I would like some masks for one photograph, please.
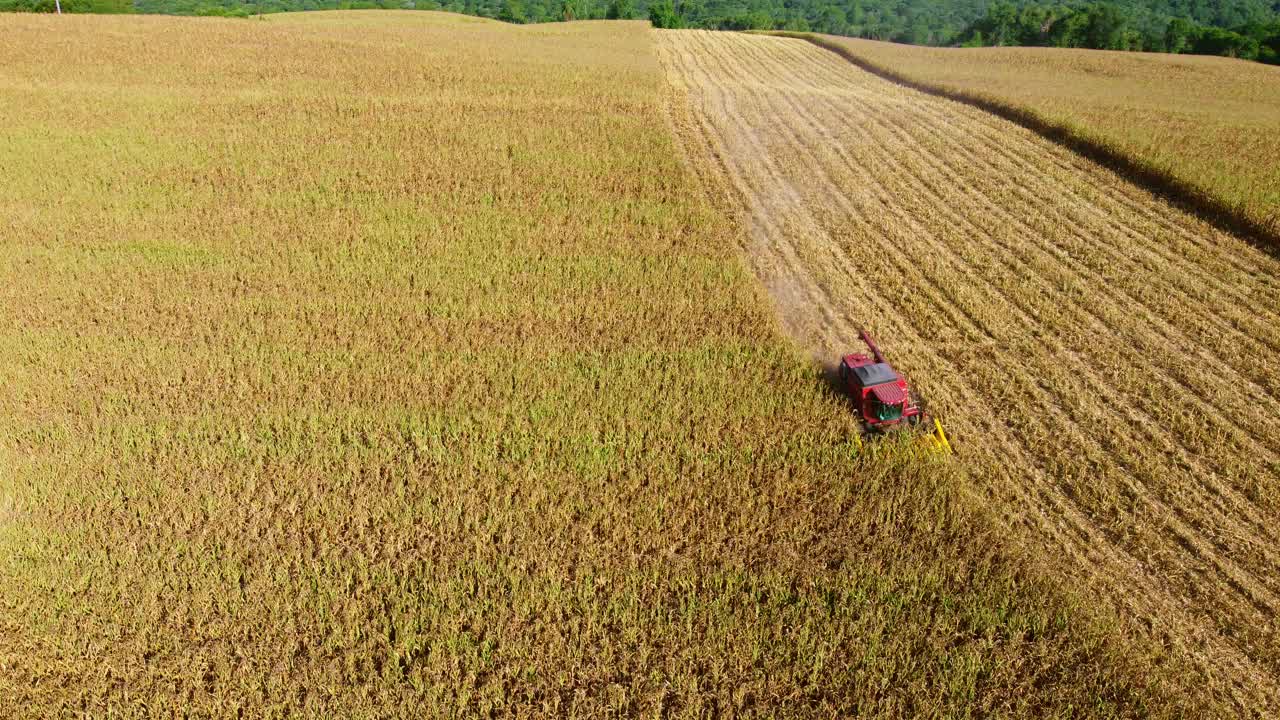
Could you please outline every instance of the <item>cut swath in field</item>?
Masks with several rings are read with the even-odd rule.
[[[931,48],[835,36],[802,34],[807,39],[889,79],[936,94],[965,101],[1027,126],[1195,209],[1230,232],[1237,232],[1266,248],[1280,248],[1280,165],[1266,160],[1280,154],[1280,67],[1230,58],[1061,48],[992,47],[988,48]]]
[[[1275,706],[1280,696],[1280,640],[1273,620],[1280,605],[1280,517],[1276,487],[1280,453],[1280,315],[1280,264],[1244,243],[1170,207],[1129,182],[1017,126],[972,108],[891,84],[801,40],[743,35],[665,31],[660,43],[669,78],[690,107],[676,122],[690,156],[746,229],[746,254],[790,332],[824,363],[857,343],[856,327],[868,324],[946,420],[970,474],[1015,527],[1061,562],[1061,573],[1116,605],[1136,629],[1197,666],[1214,696],[1256,713]]]

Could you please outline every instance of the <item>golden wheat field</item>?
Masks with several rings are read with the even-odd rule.
[[[1280,242],[1280,102],[1280,67],[1229,58],[1057,48],[926,48],[860,39],[813,35],[813,40],[867,65],[958,97],[977,99],[1065,130],[1068,135],[1100,146],[1223,207],[1228,215],[1242,217],[1260,229],[1269,244]]]
[[[949,424],[965,475],[1002,514],[1005,526],[1050,553],[1060,577],[1112,606],[1147,638],[1196,666],[1203,692],[1242,715],[1272,716],[1280,706],[1280,554],[1280,360],[1280,263],[1244,242],[1216,231],[1105,170],[1018,126],[973,108],[889,83],[802,39],[671,30],[660,35],[664,66],[691,109],[678,128],[708,187],[724,189],[721,202],[746,228],[744,248],[789,332],[822,361],[858,344],[856,326],[866,324]]]
[[[1273,636],[1265,622],[1246,627],[1245,593],[1271,608],[1267,538],[1271,475],[1229,449],[1271,449],[1273,374],[1242,364],[1272,337],[1259,319],[1216,312],[1229,298],[1271,303],[1268,267],[1248,253],[1225,253],[1118,182],[1115,203],[1169,235],[1170,248],[1138,243],[1126,261],[1111,243],[1072,266],[1056,262],[1069,250],[1030,243],[966,279],[950,274],[964,258],[927,253],[918,277],[879,263],[876,282],[919,291],[871,303],[844,263],[813,312],[833,314],[832,333],[874,305],[889,347],[939,399],[967,445],[965,466],[920,459],[893,442],[859,455],[854,421],[802,349],[789,340],[739,249],[738,226],[705,197],[670,131],[686,111],[665,78],[652,31],[644,23],[576,23],[521,28],[437,13],[337,12],[238,20],[150,17],[0,16],[0,705],[2,717],[841,716],[1168,716],[1213,714],[1226,697],[1262,702],[1272,685],[1226,691],[1223,684],[1273,666]],[[1131,453],[1132,474],[1105,458],[1102,446],[1152,432],[1164,391],[1183,399],[1192,355],[1160,359],[1161,374],[1139,373],[1134,354],[1188,345],[1187,324],[1203,322],[1206,343],[1235,340],[1220,371],[1254,400],[1240,429],[1189,411],[1227,406],[1228,386],[1173,414],[1157,449],[1191,437],[1198,445],[1172,457]],[[966,466],[1008,478],[1013,509],[1063,510],[1059,527],[1034,514],[1027,522],[1079,560],[1084,532],[1098,538],[1096,582],[1107,592],[1132,565],[1157,561],[1171,576],[1135,571],[1124,614],[1096,605],[1015,544],[969,487]],[[1104,360],[1119,356],[1116,398],[1147,393],[1126,417],[1090,402],[1057,406],[1074,382],[1093,388],[1108,366],[1075,377],[1066,347],[1082,324],[1123,331],[1097,343]],[[764,103],[799,51],[792,43],[705,43],[668,35],[663,56],[723,74],[735,52],[759,53],[769,76],[749,88]],[[1091,287],[1101,263],[1147,274],[1165,260],[1174,268],[1140,299],[1155,333],[1133,334],[1113,304],[1131,286]],[[867,223],[847,211],[859,196],[772,199],[780,228],[824,210],[841,254]],[[820,61],[819,108],[858,91],[874,113],[898,94]],[[770,163],[816,127],[803,115],[776,143],[735,147],[749,163]],[[974,392],[953,369],[992,379],[974,360],[983,351],[1015,373],[995,397]],[[1200,637],[1217,653],[1212,696],[1198,694],[1184,644]],[[876,176],[917,187],[901,201],[937,210],[929,175],[893,174],[886,158]],[[1202,572],[1222,611],[1220,628],[1202,621],[1209,600],[1187,597],[1185,572]],[[1029,273],[1029,288],[993,317],[1001,270]],[[1078,194],[1092,198],[1095,176],[1049,154]],[[1009,353],[1017,346],[1051,370],[1041,387]],[[1127,617],[1169,619],[1152,641],[1129,630]],[[910,207],[867,185],[896,228]],[[1042,222],[1101,222],[1093,204],[1072,221],[1051,203]],[[1019,433],[993,422],[992,404],[1008,403]],[[1081,308],[1082,293],[1099,293],[1096,324]],[[1161,502],[1177,491],[1200,503],[1172,510]],[[1043,339],[1025,335],[1031,313],[1043,314]],[[936,280],[961,300],[938,310]],[[952,132],[932,114],[924,141]],[[1019,225],[998,246],[1019,248],[1026,235]],[[903,303],[940,316],[928,329]],[[1195,262],[1210,288],[1185,287]],[[893,163],[943,162],[916,151]],[[1185,317],[1165,312],[1198,292]],[[737,116],[699,105],[707,122]],[[782,246],[795,235],[752,234]]]

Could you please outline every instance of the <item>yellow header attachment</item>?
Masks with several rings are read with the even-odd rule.
[[[934,427],[933,431],[923,435],[936,452],[947,455],[953,454],[952,448],[948,438],[941,424],[940,420],[934,417],[933,421]]]
[[[926,430],[922,428],[918,430],[914,443],[915,447],[926,454],[937,455],[952,455],[953,451],[951,444],[938,418],[933,418],[933,429]],[[854,439],[860,451],[866,447],[862,435],[857,435]]]

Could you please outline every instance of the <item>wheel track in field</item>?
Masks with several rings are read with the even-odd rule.
[[[803,205],[803,199],[793,192],[780,200],[766,187],[754,189],[741,177],[750,172],[749,168],[736,164],[730,174],[741,198],[769,199],[769,212],[749,214],[749,218],[755,229],[766,231],[755,233],[756,238],[787,237],[782,227],[773,222],[775,211],[780,215],[790,207]],[[805,266],[788,246],[783,246],[781,267],[785,277],[794,284],[787,287],[801,290],[806,300],[800,307],[820,306],[817,311],[823,315],[821,326],[833,330],[839,326],[832,314],[833,304],[824,301],[827,293],[815,284],[807,274],[797,271]],[[724,116],[737,125],[742,132],[740,136],[751,143],[749,158],[763,165],[767,175],[778,176],[781,172],[774,163],[767,149],[755,142],[756,138],[740,115],[736,114],[723,95],[712,94],[717,98]],[[745,160],[742,153],[734,153],[724,146],[723,142],[716,139],[718,154],[722,161],[740,163]],[[764,277],[764,282],[775,295],[780,288],[776,277]],[[701,125],[705,137],[714,137],[716,133],[709,123],[703,121]],[[710,76],[704,74],[699,79],[704,87],[716,87]],[[821,231],[816,224],[809,224],[803,230],[816,234]],[[754,253],[762,251],[764,247],[747,247],[748,251]],[[784,315],[784,322],[798,315]],[[785,192],[792,188],[783,186],[776,188]],[[804,331],[799,328],[791,328],[796,334]]]
[[[1194,526],[1197,524],[1194,518],[1188,517],[1185,513],[1177,512],[1175,508],[1165,508],[1167,510],[1178,516],[1180,521],[1187,522]],[[1267,527],[1259,524],[1255,524],[1253,529],[1267,535],[1271,535],[1272,536],[1266,539],[1271,539],[1274,537]],[[1269,562],[1275,562],[1276,560],[1275,556],[1268,553],[1266,559]],[[1024,323],[1031,324],[1025,313],[1022,313],[1022,318]],[[1104,383],[1095,379],[1095,389]],[[1222,547],[1220,543],[1214,543],[1220,550],[1224,550],[1227,548]],[[1199,538],[1196,542],[1202,545],[1205,540],[1204,538]],[[1164,508],[1163,504],[1159,502],[1153,502],[1153,504]],[[1181,534],[1189,536],[1193,534],[1184,530]],[[1159,441],[1158,437],[1147,438],[1152,441]],[[1003,296],[1012,303],[1012,299],[1006,295]],[[1270,599],[1271,603],[1275,601],[1274,595]],[[957,218],[960,222],[964,222],[964,218]],[[1087,371],[1087,368],[1080,368],[1081,371]],[[1137,488],[1138,494],[1141,492],[1141,488]],[[954,303],[956,298],[949,298]],[[1265,553],[1265,545],[1261,548]],[[1132,410],[1130,414],[1130,419],[1132,419]],[[1143,419],[1150,421],[1149,417]],[[754,59],[759,60],[759,58]]]
[[[1086,532],[1082,532],[1083,536],[1087,536],[1088,533]],[[1084,523],[1080,523],[1078,524],[1083,526],[1081,527],[1083,527]]]
[[[1172,344],[1177,342],[1177,330],[1169,327],[1148,306],[1148,315],[1155,322],[1163,326],[1165,339]],[[1020,224],[1019,220],[991,204],[988,198],[978,194],[974,200],[985,203],[994,213],[1003,215],[1008,222]],[[1064,259],[1053,252],[1053,248],[1032,248],[1028,252],[1038,253],[1042,255],[1050,254],[1060,261]],[[1249,419],[1255,422],[1264,423],[1271,422],[1274,415],[1260,415],[1253,413]],[[1067,272],[1073,276],[1073,285],[1083,288],[1082,278],[1079,273],[1073,272],[1068,269]],[[1252,439],[1263,444],[1268,444],[1268,436],[1254,433]],[[1252,382],[1250,378],[1241,376],[1237,378],[1240,385],[1252,386]],[[1017,248],[1006,245],[1005,249],[1018,257],[1024,253]],[[1179,350],[1188,353],[1199,350],[1199,348],[1193,348],[1183,345]],[[1025,258],[1025,265],[1039,265],[1037,259]],[[1105,325],[1110,321],[1106,319],[1095,315],[1096,321]],[[1219,403],[1215,407],[1219,409],[1231,406]],[[1178,377],[1179,381],[1186,385],[1185,378]],[[1253,386],[1255,392],[1262,391],[1257,386]],[[967,222],[964,218],[960,218],[960,222]],[[1116,330],[1113,326],[1108,325],[1109,329]],[[1176,372],[1176,367],[1168,369]],[[1135,298],[1134,305],[1139,302]],[[1274,402],[1269,403],[1274,406]]]
[[[1203,670],[1214,691],[1246,709],[1276,706],[1274,629],[1237,639],[1230,631],[1276,612],[1275,513],[1254,503],[1227,477],[1261,458],[1276,459],[1274,378],[1262,354],[1274,349],[1266,336],[1272,312],[1253,320],[1232,305],[1275,297],[1274,262],[1150,197],[1112,174],[981,111],[896,87],[801,41],[720,34],[662,33],[658,44],[670,78],[687,92],[695,132],[680,132],[705,180],[734,188],[724,199],[751,231],[744,250],[778,303],[784,326],[820,358],[856,343],[855,324],[870,319],[892,342],[894,357],[948,414],[981,487],[1011,506],[1001,509],[1008,522],[1030,521],[1030,537],[1055,546],[1073,561],[1069,573],[1090,583],[1132,617],[1172,628],[1168,635]],[[1203,446],[1200,454],[1149,426],[1170,409],[1163,397],[1209,414],[1241,413],[1261,429],[1209,422],[1225,438]],[[1195,382],[1186,361],[1211,358],[1192,334],[1203,325],[1236,347],[1221,373],[1256,400],[1253,410],[1232,403],[1232,395]],[[926,300],[884,298],[857,271],[871,261]],[[985,413],[988,399],[961,380],[975,377],[1009,400],[1014,428]],[[1118,528],[1098,521],[1094,491],[1073,473],[1120,497]],[[1125,401],[1117,407],[1076,402],[1078,396],[1117,386]],[[1076,268],[1073,253],[1100,245],[1100,260]],[[975,360],[969,344],[989,348],[996,368]],[[1060,316],[1044,334],[1038,317],[1054,309]],[[1253,457],[1233,466],[1234,445]],[[1143,236],[1150,227],[1161,228],[1159,243]],[[1074,299],[1059,286],[1093,292]],[[1108,284],[1118,273],[1140,281]],[[1011,183],[1001,176],[1027,175],[1026,183]],[[1155,381],[1160,391],[1143,393],[1144,382]],[[1001,182],[981,184],[983,170]],[[974,207],[989,215],[980,225]],[[1099,371],[1097,356],[1113,367]]]
[[[1186,228],[1171,223],[1159,213],[1151,213],[1152,199],[1148,192],[1118,178],[1116,182],[1109,184],[1109,189],[1124,191],[1120,196],[1106,195],[1089,201],[1092,205],[1098,200],[1122,205],[1132,215],[1137,214],[1146,219],[1155,220],[1165,228],[1177,234],[1179,240],[1186,241],[1200,250],[1206,246],[1205,233],[1189,232]],[[1058,169],[1073,172],[1084,170],[1092,172],[1098,169],[1086,160],[1066,149],[1054,145],[1046,147],[1042,159],[1050,159]],[[1008,122],[992,115],[988,115],[972,125],[984,130],[984,143],[990,148],[1003,152],[1005,148],[999,139],[1010,130]],[[1224,263],[1238,270],[1253,274],[1259,271],[1257,265],[1244,262],[1233,254],[1219,254],[1200,257]],[[1273,302],[1280,298],[1280,283],[1273,281],[1267,283]],[[1147,246],[1144,250],[1162,250],[1166,260],[1180,261],[1172,249],[1154,248]],[[1189,262],[1183,264],[1183,270],[1199,271],[1195,263]],[[1136,196],[1141,196],[1141,202],[1133,201]],[[1109,213],[1114,208],[1108,207]]]
[[[822,292],[812,284],[807,276],[790,273],[786,275],[787,287],[803,295],[802,306],[819,306],[825,321],[832,321],[829,304],[821,303]],[[677,76],[688,75],[709,90],[701,97],[715,101],[720,115],[740,122],[723,96],[716,93],[714,82],[696,65],[680,65]],[[692,121],[696,124],[699,137],[711,150],[713,155],[725,162],[743,156],[731,152],[706,119],[707,114],[693,114]],[[736,166],[724,176],[730,187],[742,198],[760,197],[769,198],[762,188],[753,187],[751,182],[755,175],[746,167]],[[747,219],[751,225],[750,239],[782,235],[782,228],[773,223],[774,212],[753,213]],[[766,165],[767,170],[773,171],[768,152],[756,145],[751,156]],[[779,277],[760,278],[774,295],[776,302]],[[799,259],[792,257],[785,260],[784,267],[791,269],[802,267]],[[744,249],[749,253],[758,253],[760,249],[749,244]],[[779,209],[774,201],[768,209],[773,212]],[[797,196],[787,199],[793,203],[801,202]],[[805,230],[818,233],[818,228],[814,226]],[[678,62],[681,56],[671,56],[671,61]],[[795,334],[801,331],[797,328],[788,328]],[[749,133],[743,137],[755,138]],[[784,324],[790,318],[783,316]]]
[[[1233,576],[1230,581],[1233,586],[1239,589],[1243,592],[1244,590],[1244,584],[1236,573],[1228,572],[1228,574]],[[1179,534],[1185,540],[1190,534],[1183,528]],[[1224,567],[1229,568],[1229,564],[1225,566],[1219,563],[1220,567]],[[1251,591],[1250,596],[1255,595]]]
[[[1203,353],[1203,348],[1198,344],[1193,343],[1184,338],[1182,344],[1179,350],[1186,352]],[[1196,318],[1201,322],[1208,322],[1217,324],[1223,327],[1226,331],[1231,332],[1232,331],[1214,317],[1200,313]],[[1252,339],[1239,333],[1234,333],[1237,341],[1245,343],[1251,343]],[[1138,296],[1130,293],[1133,302],[1139,304],[1143,305],[1146,309],[1150,310],[1149,306]],[[1265,413],[1254,419],[1265,421],[1275,417],[1274,413]],[[1240,380],[1245,384],[1253,385],[1254,384],[1251,378],[1241,377]],[[960,151],[964,153],[967,160],[974,161],[972,154],[965,151],[961,147]],[[1134,234],[1132,230],[1126,226],[1120,225],[1116,226],[1120,228],[1131,235]],[[977,192],[974,197],[983,201],[988,201],[987,197]],[[1180,299],[1186,302],[1192,302],[1192,298],[1185,297],[1184,293]],[[1159,322],[1163,322],[1153,313],[1150,317]],[[1123,258],[1112,253],[1114,259],[1119,260],[1123,260]],[[1042,251],[1050,252],[1050,249],[1041,248]],[[1094,211],[1097,209],[1090,207],[1086,210]],[[1176,332],[1183,332],[1183,328],[1178,328]],[[1073,223],[1078,226],[1080,223]],[[994,208],[999,211],[998,207]]]
[[[976,330],[984,323],[972,315],[966,315],[965,318],[970,326]],[[949,297],[949,303],[942,306],[949,311],[955,308],[958,304],[955,297]],[[1053,408],[1052,404],[1045,402],[1043,398],[1040,398],[1042,405],[1047,411],[1052,412]],[[959,318],[953,316],[953,324],[958,324]],[[791,110],[798,110],[793,102]],[[1068,420],[1069,423],[1075,428],[1074,422]],[[899,266],[899,271],[907,270]],[[1081,433],[1077,432],[1078,437],[1084,435]],[[816,160],[811,157],[810,160]],[[827,182],[830,182],[829,177]]]
[[[1179,349],[1185,352],[1203,353],[1203,349],[1200,345],[1189,342],[1184,339],[1183,346]],[[1262,413],[1251,419],[1262,422],[1266,422],[1270,421],[1275,417],[1276,413],[1271,412],[1267,413]],[[1236,333],[1236,341],[1245,343],[1252,342],[1249,337]],[[1211,317],[1207,317],[1202,314],[1198,318],[1202,322],[1218,322],[1216,318]],[[1253,385],[1252,379],[1244,377],[1239,378],[1243,384],[1249,385]],[[1139,297],[1130,295],[1135,303],[1143,302]],[[988,199],[979,193],[976,197],[984,201]],[[1125,226],[1121,226],[1132,235],[1132,231]],[[1190,302],[1191,298],[1182,297],[1184,301]],[[1277,429],[1280,429],[1280,425],[1276,425]],[[967,159],[973,160],[971,156]],[[1154,313],[1151,317],[1155,318]],[[1177,331],[1181,331],[1180,327]]]
[[[952,300],[954,300],[953,298]],[[1006,297],[1007,297],[1007,296],[1006,295]]]
[[[954,301],[954,298],[953,299]],[[1185,536],[1185,533],[1184,534]],[[1237,584],[1238,584],[1238,583],[1237,582]]]
[[[1035,171],[1027,163],[1025,159],[1009,152],[1005,146],[994,142],[989,139],[983,139],[984,146],[1011,162],[1021,166],[1019,169]],[[1100,210],[1091,199],[1065,206],[1069,209],[1080,208],[1097,216]],[[1133,228],[1127,225],[1117,224],[1115,228],[1131,237],[1137,237]],[[1219,290],[1225,290],[1227,294],[1235,295],[1238,302],[1246,299],[1234,292],[1232,288],[1219,283]],[[1056,189],[1067,192],[1080,201],[1081,199],[1074,189],[1060,184]],[[1166,252],[1159,258],[1159,262],[1181,261]],[[935,118],[944,123],[950,124],[949,116],[945,114],[940,115],[934,114]],[[1183,263],[1181,266],[1184,271],[1200,272],[1194,266]],[[1023,188],[1018,188],[1025,200],[1030,202],[1036,199],[1027,197],[1027,191]],[[1258,324],[1259,328],[1268,332],[1274,332],[1274,328],[1265,324]],[[1150,255],[1151,246],[1141,246],[1136,248]],[[962,145],[953,144],[953,149],[966,152]],[[1223,307],[1216,307],[1215,310],[1231,310],[1230,305]],[[1061,204],[1053,204],[1049,208],[1065,207]],[[1187,292],[1186,288],[1179,288],[1180,292]],[[1107,213],[1115,213],[1114,209],[1109,209]],[[928,126],[921,126],[924,130],[928,131]],[[1277,347],[1272,343],[1270,346],[1273,350]],[[1201,277],[1208,277],[1201,272]],[[1120,259],[1126,259],[1121,254]]]
[[[1189,547],[1197,548],[1199,554],[1216,567],[1226,580],[1227,586],[1222,591],[1235,591],[1244,595],[1246,599],[1262,610],[1275,604],[1276,598],[1263,588],[1250,588],[1248,579],[1231,563],[1218,554],[1204,549],[1211,542],[1190,527],[1195,524],[1193,519],[1152,497],[1141,484],[1125,483],[1122,475],[1118,481],[1124,483],[1131,494],[1167,518],[1166,522],[1176,533],[1181,543]],[[1079,438],[1078,442],[1089,446],[1095,455],[1101,454],[1098,444],[1090,441],[1073,415],[1059,416],[1058,420],[1071,428],[1073,435]],[[1039,399],[1046,412],[1052,413],[1054,409],[1052,402],[1044,397],[1043,391]],[[965,316],[974,330],[978,330],[983,323],[970,314]],[[946,298],[951,306],[959,304],[954,296]],[[815,122],[806,113],[800,112],[811,125]],[[1029,324],[1026,313],[1020,313],[1022,321]],[[818,159],[810,156],[810,164],[816,166]],[[1093,383],[1096,387],[1103,384],[1095,378]],[[1223,549],[1219,543],[1213,543],[1218,551]],[[1087,374],[1087,368],[1080,367],[1080,372]],[[791,105],[793,111],[797,109],[792,98]],[[1005,300],[1013,302],[1012,298],[1004,295]],[[838,184],[826,177],[827,183]]]
[[[1257,522],[1259,521],[1254,521],[1254,527],[1259,530],[1263,530],[1263,533],[1267,534],[1271,534],[1272,538],[1275,535],[1270,532],[1270,529],[1266,528],[1265,526]],[[1260,439],[1261,442],[1263,438],[1261,437],[1254,436],[1254,439]],[[1248,380],[1242,378],[1242,383],[1247,383]],[[1008,249],[1011,251],[1015,251],[1017,249]],[[1157,438],[1150,438],[1153,439],[1159,439]]]
[[[1083,521],[1078,514],[1074,514],[1066,508],[1058,508],[1064,511],[1070,516],[1074,517],[1076,521],[1076,534],[1077,534],[1083,537],[1090,537],[1094,535],[1095,531],[1091,528],[1085,529],[1088,525],[1087,521]]]
[[[975,324],[982,324],[976,320],[973,316],[969,316],[969,320]],[[947,298],[951,301],[952,305],[956,304],[956,298],[952,297],[953,298]]]

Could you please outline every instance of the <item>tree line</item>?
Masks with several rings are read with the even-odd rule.
[[[780,30],[809,31],[914,44],[940,46],[1047,46],[1223,55],[1280,64],[1280,0],[1120,0],[1048,4],[1031,0],[942,0],[64,0],[64,12],[127,12],[193,15],[245,16],[286,11],[381,8],[442,10],[520,23],[532,23],[584,19],[650,19],[656,27],[687,27],[733,30]],[[0,0],[0,10],[53,11],[54,0]]]
[[[967,26],[959,38],[959,44],[966,46],[1046,46],[1230,56],[1280,65],[1280,19],[1263,15],[1249,19],[1235,18],[1243,21],[1229,27],[1201,23],[1187,17],[1163,17],[1149,13],[1145,14],[1113,4],[1096,2],[1077,6],[1029,4],[1018,7],[1006,1],[992,6],[983,17]]]

